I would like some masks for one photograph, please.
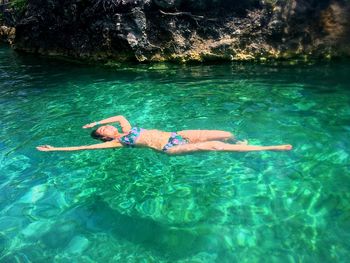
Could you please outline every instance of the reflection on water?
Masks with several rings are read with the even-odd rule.
[[[5,47],[0,47],[0,56],[0,262],[259,262],[263,259],[268,262],[345,262],[350,249],[347,241],[350,237],[350,167],[348,134],[350,130],[350,89],[347,81],[350,64],[346,62],[291,66],[281,64],[275,65],[232,64],[216,65],[127,65],[121,68],[90,67],[17,54]],[[89,122],[120,114],[127,116],[134,125],[171,131],[185,129],[221,129],[231,131],[255,144],[292,143],[296,148],[291,152],[221,153],[215,152],[171,157],[148,149],[129,149],[46,153],[35,151],[35,145],[46,144],[57,146],[95,143],[81,126]]]

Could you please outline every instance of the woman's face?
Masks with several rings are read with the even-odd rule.
[[[107,125],[103,126],[102,126],[97,129],[96,132],[100,135],[105,139],[114,139],[118,138],[119,134],[118,129],[113,126]]]

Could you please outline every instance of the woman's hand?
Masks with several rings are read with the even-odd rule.
[[[55,149],[55,147],[48,145],[43,145],[36,147],[37,150],[42,151],[54,151]]]
[[[93,127],[98,123],[94,122],[92,123],[90,123],[83,126],[82,128],[86,129],[87,128],[92,128]]]

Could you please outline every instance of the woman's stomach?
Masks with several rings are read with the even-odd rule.
[[[171,132],[166,132],[158,130],[148,130],[148,129],[142,131],[136,143],[138,145],[152,148],[158,150],[162,150],[164,146],[168,141],[171,135]]]

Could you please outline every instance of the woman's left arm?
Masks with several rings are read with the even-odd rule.
[[[120,115],[116,116],[105,119],[95,122],[88,124],[83,126],[83,128],[91,128],[99,124],[106,124],[110,123],[119,122],[120,125],[124,133],[128,132],[131,130],[131,126],[129,122],[124,116]]]
[[[115,140],[111,141],[98,144],[80,146],[62,147],[56,147],[49,145],[44,145],[36,147],[37,150],[42,151],[71,151],[88,150],[101,149],[114,148],[118,148],[123,147],[123,145],[117,141]]]

